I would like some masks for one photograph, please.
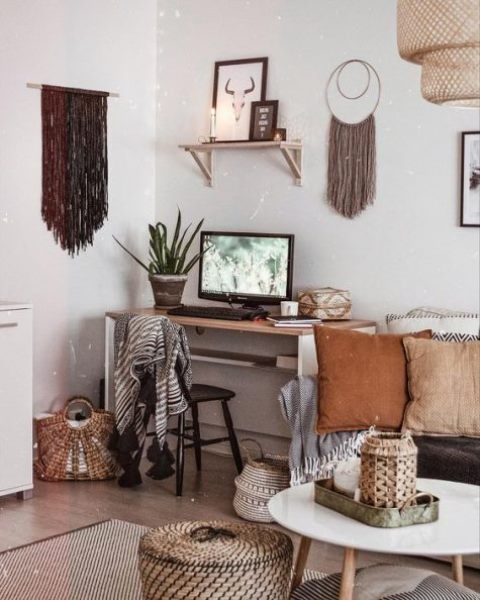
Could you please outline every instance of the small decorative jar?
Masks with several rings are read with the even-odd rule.
[[[410,433],[399,433],[373,432],[367,436],[361,450],[361,468],[360,485],[362,502],[377,507],[394,508],[400,508],[416,493],[417,449]]]

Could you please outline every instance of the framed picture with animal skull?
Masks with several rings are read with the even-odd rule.
[[[268,57],[215,62],[213,97],[212,106],[215,110],[216,122],[216,141],[248,141],[250,129],[251,102],[265,100],[266,96],[266,87],[268,64]]]

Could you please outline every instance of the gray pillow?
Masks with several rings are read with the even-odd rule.
[[[437,575],[430,571],[398,566],[379,565],[358,570],[355,579],[355,599],[360,600],[421,600],[479,600],[479,594],[444,577]],[[340,573],[326,576],[319,574],[317,575],[322,578],[306,580],[291,593],[291,600],[337,600],[339,596],[341,577]]]

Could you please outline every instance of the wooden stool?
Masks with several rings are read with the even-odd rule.
[[[176,495],[181,497],[183,486],[184,462],[184,449],[194,447],[197,471],[201,471],[201,447],[229,441],[232,453],[238,473],[243,470],[243,463],[230,412],[227,402],[236,395],[230,390],[209,385],[193,384],[189,394],[189,401],[192,418],[192,426],[185,426],[185,412],[178,415],[178,427],[167,431],[177,437],[176,470]],[[225,425],[228,433],[228,437],[201,439],[198,407],[199,403],[217,401],[221,402]],[[191,443],[185,444],[185,440],[191,440]]]

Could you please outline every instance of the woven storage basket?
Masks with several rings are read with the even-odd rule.
[[[115,478],[117,469],[116,463],[107,446],[113,431],[115,422],[114,415],[103,410],[95,409],[89,400],[83,397],[76,397],[69,400],[64,410],[58,412],[52,416],[37,420],[36,424],[38,447],[38,458],[35,462],[35,473],[38,478],[49,481],[74,480],[101,480]],[[68,413],[74,404],[81,405],[89,411],[90,415],[86,420],[76,422],[75,426],[69,422]]]
[[[268,501],[277,493],[289,487],[290,479],[290,473],[288,461],[288,457],[268,454],[264,454],[261,445],[254,440],[245,439],[242,445],[247,455],[247,460],[241,474],[235,478],[236,491],[233,502],[233,506],[237,515],[249,521],[268,523],[274,521],[268,509]],[[248,441],[254,443],[258,446],[260,453],[260,458],[255,459],[251,457],[250,450],[243,444]]]
[[[288,596],[293,550],[292,541],[285,534],[258,526],[218,521],[208,522],[188,521],[170,524],[150,531],[141,538],[139,549],[139,564],[145,600],[171,600],[184,599],[207,600],[286,600]]]
[[[299,291],[298,296],[300,314],[306,316],[317,318],[324,320],[347,320],[351,318],[351,299],[350,292],[346,290],[342,290],[328,287],[318,289]]]
[[[372,506],[390,508],[401,508],[407,500],[416,494],[417,450],[410,433],[380,433],[374,432],[367,436],[361,450],[361,474],[360,479],[361,501]]]

